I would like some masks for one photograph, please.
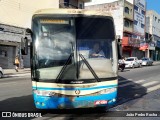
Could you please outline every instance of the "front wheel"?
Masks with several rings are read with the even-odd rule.
[[[132,66],[132,69],[136,68],[135,67],[134,63]]]

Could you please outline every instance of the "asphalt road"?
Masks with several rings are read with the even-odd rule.
[[[65,119],[72,120],[72,118],[81,119],[80,117],[85,117],[83,118],[88,119],[88,117],[92,117],[92,119],[107,119],[103,117],[108,115],[106,114],[108,113],[102,113],[97,109],[89,109],[67,110],[55,110],[43,111],[37,110],[34,106],[34,104],[32,96],[32,92],[30,76],[22,76],[20,77],[13,77],[0,79],[0,111],[20,111],[18,112],[25,111],[32,111],[43,112],[42,115],[45,116],[45,119],[49,119],[54,117],[54,119]],[[109,110],[117,111],[132,110],[133,105],[132,107],[128,102],[135,100],[134,101],[134,103],[139,102],[136,100],[142,99],[145,95],[149,95],[150,98],[154,97],[150,95],[154,94],[154,92],[159,93],[160,89],[160,65],[156,65],[156,66],[145,67],[132,69],[125,69],[124,72],[119,72],[119,79],[118,98],[117,105]],[[141,109],[141,106],[139,106],[133,110],[144,110],[146,109]],[[159,107],[155,108],[155,110],[159,110]],[[112,118],[106,118],[109,119],[114,119]],[[145,110],[149,110],[149,107],[148,109]],[[44,116],[43,118],[40,119],[44,119]],[[132,101],[131,104],[133,104]]]

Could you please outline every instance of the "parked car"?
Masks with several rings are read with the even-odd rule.
[[[145,57],[141,59],[142,61],[142,65],[146,66],[153,65],[153,60],[150,58]]]
[[[0,78],[4,77],[3,76],[3,70],[1,66],[0,68]]]
[[[142,61],[140,59],[139,61],[137,57],[128,57],[125,61],[125,68],[130,68],[141,67]]]

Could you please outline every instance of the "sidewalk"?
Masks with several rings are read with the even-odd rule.
[[[22,69],[19,69],[17,73],[15,69],[3,69],[4,71],[4,77],[3,75],[4,78],[9,77],[14,77],[15,76],[16,77],[21,76],[30,75],[31,71],[30,68],[26,68]]]
[[[8,75],[9,74],[17,74],[30,73],[30,68],[26,68],[22,69],[18,69],[18,71],[17,73],[15,69],[4,69],[4,74]]]
[[[160,61],[153,61],[153,65],[159,65],[160,63]]]

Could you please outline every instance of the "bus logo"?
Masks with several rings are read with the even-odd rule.
[[[75,93],[75,94],[79,95],[80,94],[80,90],[76,90]]]

